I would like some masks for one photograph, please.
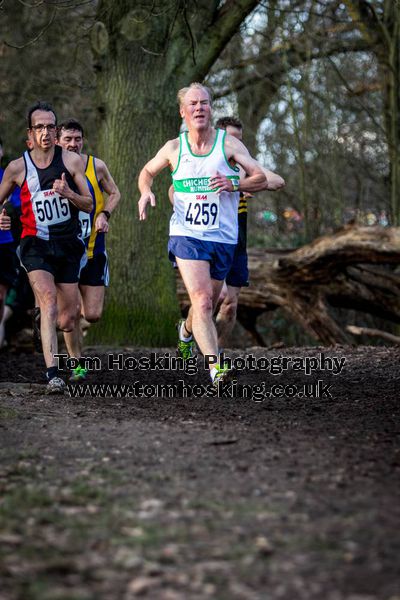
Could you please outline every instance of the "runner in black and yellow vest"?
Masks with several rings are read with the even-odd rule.
[[[98,321],[102,315],[104,302],[105,290],[109,283],[109,276],[108,261],[105,242],[105,235],[109,229],[109,219],[119,202],[120,198],[120,192],[105,163],[101,160],[91,155],[82,154],[84,133],[82,125],[76,119],[70,119],[61,123],[58,129],[58,144],[65,149],[76,153],[80,155],[85,165],[85,172],[94,205],[91,214],[80,212],[81,232],[86,248],[87,262],[81,271],[79,281],[79,288],[81,296],[81,314],[90,323]],[[64,335],[67,351],[71,357],[81,358],[82,352],[82,338],[80,328],[78,325],[73,331]],[[82,363],[72,372],[71,381],[82,381],[86,376],[87,372],[85,367]],[[107,194],[106,200],[103,192]]]
[[[248,201],[252,196],[251,194],[241,193],[238,210],[238,240],[231,268],[226,277],[220,298],[220,304],[216,318],[218,337],[218,343],[220,351],[226,347],[229,336],[233,329],[236,319],[239,294],[242,286],[249,286],[248,256],[247,258],[247,207]],[[241,121],[234,117],[222,117],[216,123],[216,127],[225,130],[230,135],[242,140],[243,127]],[[265,187],[266,191],[275,191],[281,189],[285,184],[283,178],[271,171],[263,168],[267,179]],[[245,175],[241,172],[241,176]]]

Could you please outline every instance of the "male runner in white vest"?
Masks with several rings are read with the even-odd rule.
[[[215,130],[211,124],[211,98],[209,90],[199,83],[193,83],[188,87],[177,92],[181,117],[185,120],[188,130],[175,139],[168,141],[144,167],[139,176],[139,219],[145,221],[147,214],[147,204],[156,205],[155,197],[151,190],[154,177],[167,167],[171,167],[174,190],[174,211],[170,223],[169,255],[177,264],[191,301],[191,307],[187,320],[181,324],[181,330],[190,344],[192,333],[204,357],[218,357],[217,333],[213,320],[213,314],[225,277],[231,266],[238,237],[238,213],[239,191],[256,192],[265,186],[266,178],[258,163],[251,157],[243,143],[219,130]],[[210,360],[209,364],[211,378],[215,384],[227,378],[228,372],[226,367]],[[241,166],[248,176],[240,182],[238,167],[231,167],[232,163]]]

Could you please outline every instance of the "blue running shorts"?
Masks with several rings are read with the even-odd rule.
[[[230,286],[239,287],[249,287],[249,282],[248,259],[247,252],[240,249],[236,248],[232,265],[230,270],[226,277],[226,284]]]
[[[236,246],[235,244],[231,244],[216,242],[203,241],[198,239],[185,236],[170,236],[168,244],[169,258],[172,263],[177,257],[184,260],[201,260],[210,262],[210,274],[212,279],[223,281],[231,267]]]

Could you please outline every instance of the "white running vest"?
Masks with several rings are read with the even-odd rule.
[[[238,237],[238,214],[239,192],[230,193],[225,191],[218,194],[208,188],[209,178],[216,175],[217,171],[232,180],[234,184],[239,184],[239,170],[228,163],[224,150],[225,131],[217,128],[214,144],[210,152],[206,155],[196,155],[192,153],[186,132],[180,134],[180,149],[177,167],[172,174],[172,178],[174,190],[174,211],[171,217],[169,235],[174,236],[186,236],[206,241],[236,244]]]

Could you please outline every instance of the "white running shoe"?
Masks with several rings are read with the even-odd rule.
[[[47,384],[46,389],[46,394],[63,394],[65,390],[66,386],[66,383],[59,377],[56,376],[49,380]]]

